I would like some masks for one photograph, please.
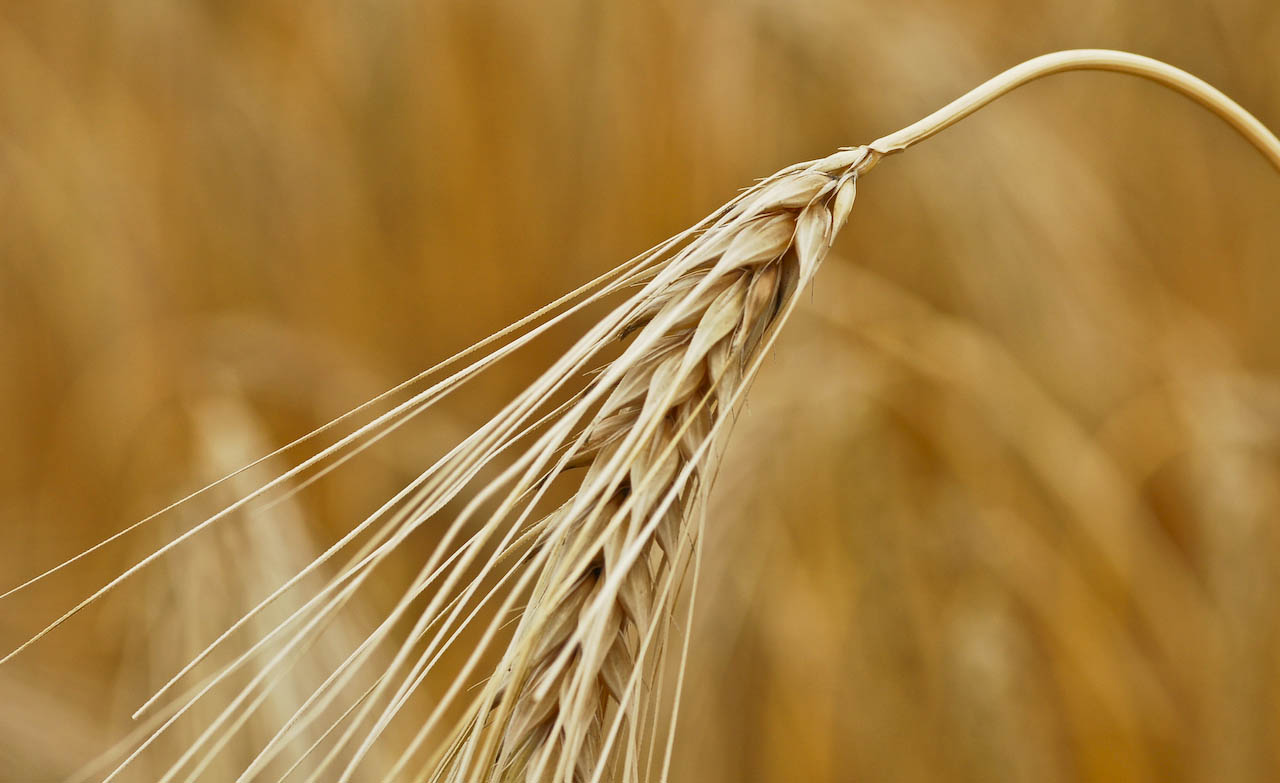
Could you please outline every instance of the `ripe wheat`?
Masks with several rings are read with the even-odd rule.
[[[447,651],[465,644],[472,649],[380,779],[448,782],[651,780],[664,709],[662,685],[674,644],[671,629],[682,586],[695,575],[707,501],[721,447],[740,403],[763,358],[849,216],[858,179],[886,155],[904,150],[1027,81],[1062,70],[1098,68],[1134,73],[1179,89],[1225,117],[1280,169],[1280,144],[1261,124],[1212,87],[1170,66],[1124,53],[1085,51],[1048,55],[1014,68],[928,118],[875,142],[785,169],[753,186],[695,226],[373,402],[380,402],[473,355],[479,356],[158,549],[58,619],[13,655],[151,562],[229,514],[259,499],[286,496],[335,469],[546,330],[605,297],[621,298],[567,353],[503,409],[254,608],[184,667],[138,711],[149,715],[142,741],[117,749],[107,781],[115,778],[198,701],[231,685],[234,672],[251,672],[225,708],[160,779],[192,779],[395,550],[427,523],[441,522],[439,540],[398,602],[268,740],[238,778],[248,782],[294,756],[285,778],[310,765],[309,781],[351,779]],[[339,558],[346,557],[326,583],[240,655],[158,712],[152,707],[262,610]],[[666,779],[682,667],[677,665],[664,760],[657,774]],[[21,589],[70,564],[78,557],[4,594]],[[447,506],[464,499],[461,510],[445,520]]]
[[[716,226],[700,236],[656,275],[645,294],[619,323],[619,336],[637,333],[628,351],[592,383],[590,396],[604,400],[577,440],[563,453],[562,464],[586,469],[576,494],[551,519],[539,546],[548,551],[530,604],[477,710],[468,718],[444,772],[445,780],[597,779],[625,721],[636,727],[644,716],[634,693],[673,595],[678,570],[697,537],[691,522],[705,501],[717,438],[725,429],[737,400],[755,371],[759,351],[791,311],[796,293],[810,280],[852,207],[857,168],[871,157],[860,147],[781,174],[754,190]],[[631,751],[623,760],[628,780],[639,776],[638,758]]]

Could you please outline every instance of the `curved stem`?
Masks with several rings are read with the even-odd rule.
[[[1275,168],[1280,172],[1280,140],[1249,112],[1210,84],[1180,69],[1154,59],[1121,51],[1094,49],[1082,49],[1057,52],[1036,57],[1005,71],[916,123],[872,142],[868,147],[874,152],[885,155],[901,151],[941,131],[998,98],[1022,85],[1048,75],[1073,70],[1091,70],[1114,71],[1146,78],[1182,93],[1215,113],[1230,124],[1262,153]]]

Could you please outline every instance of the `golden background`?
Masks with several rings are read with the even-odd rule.
[[[866,176],[845,232],[760,377],[733,436],[713,504],[672,775],[673,781],[1266,781],[1280,777],[1280,177],[1221,121],[1170,92],[1118,75],[1066,74],[1024,89]],[[758,176],[903,127],[1005,67],[1045,51],[1082,46],[1121,48],[1167,60],[1214,83],[1272,127],[1280,126],[1280,6],[1272,0],[874,3],[809,0],[722,2],[211,0],[9,1],[0,13],[0,590],[20,583],[190,491],[302,434],[694,222]],[[242,610],[481,421],[569,343],[569,333],[547,341],[435,410],[413,433],[264,520],[228,519],[0,669],[0,781],[58,780],[130,731],[129,712]],[[26,592],[0,600],[0,642],[9,650],[137,558],[236,496],[232,486],[200,512],[166,518]],[[244,760],[264,722],[227,750],[226,773]],[[199,721],[157,747],[163,759],[198,733]],[[154,780],[165,765],[143,762],[125,779]]]

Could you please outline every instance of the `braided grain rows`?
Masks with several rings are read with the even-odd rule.
[[[381,397],[376,402],[448,367],[450,373],[199,523],[133,565],[0,660],[10,659],[176,546],[270,492],[275,502],[336,468],[531,340],[594,302],[618,295],[622,300],[517,397],[213,640],[140,707],[145,725],[102,758],[107,783],[130,771],[150,746],[198,703],[219,695],[227,704],[157,779],[162,783],[196,779],[357,594],[419,529],[435,527],[438,541],[399,600],[290,715],[243,769],[237,783],[250,783],[291,762],[286,774],[307,783],[379,780],[572,782],[649,779],[664,708],[662,677],[675,604],[697,552],[702,513],[727,425],[761,360],[850,213],[857,176],[880,157],[865,147],[785,169],[745,191],[705,220]],[[179,695],[177,686],[272,604],[331,567],[332,575],[251,645]],[[411,740],[387,730],[448,652],[463,644],[471,653],[439,692],[427,694],[432,706]],[[538,515],[553,484],[569,496],[551,515]],[[386,772],[368,776],[372,760],[389,745],[395,759]],[[78,556],[9,592],[25,588],[77,560]],[[520,616],[504,647],[507,617]]]
[[[859,148],[780,173],[738,201],[738,211],[698,238],[663,271],[671,280],[628,319],[618,334],[642,347],[612,384],[570,463],[586,468],[575,496],[557,512],[541,545],[550,549],[531,601],[490,686],[497,695],[489,707],[473,717],[447,772],[449,780],[587,781],[607,774],[638,778],[638,750],[613,736],[644,716],[637,703],[656,697],[649,682],[659,629],[670,612],[680,564],[696,541],[691,522],[714,467],[709,456],[769,337],[786,316],[797,291],[808,281],[850,212],[858,167],[870,158]],[[605,756],[606,747],[622,749]]]

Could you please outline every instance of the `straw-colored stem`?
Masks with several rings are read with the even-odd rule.
[[[1173,89],[1191,98],[1223,118],[1260,151],[1276,169],[1280,171],[1280,140],[1252,114],[1207,82],[1178,68],[1152,58],[1120,51],[1096,49],[1081,49],[1056,52],[1030,59],[996,76],[947,105],[915,123],[871,143],[868,148],[882,155],[898,152],[934,135],[1005,94],[1027,83],[1052,74],[1076,70],[1096,70],[1120,72],[1145,78]]]

